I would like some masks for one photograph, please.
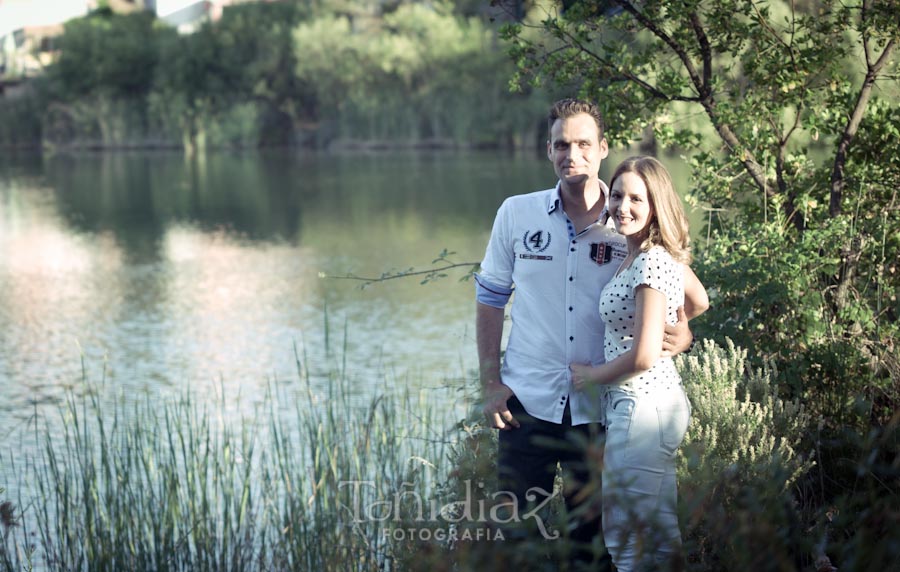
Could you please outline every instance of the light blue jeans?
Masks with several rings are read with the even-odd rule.
[[[603,525],[604,541],[618,572],[628,572],[644,569],[665,570],[673,558],[679,558],[681,541],[676,508],[677,500],[675,466],[676,452],[685,435],[690,417],[690,404],[681,386],[677,385],[667,389],[655,389],[647,393],[638,389],[637,395],[613,388],[605,395],[607,431],[602,475]]]

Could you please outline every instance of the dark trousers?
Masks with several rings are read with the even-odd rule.
[[[500,490],[515,494],[519,515],[525,515],[531,506],[542,503],[553,492],[558,463],[563,470],[563,492],[567,511],[572,519],[563,533],[572,543],[570,570],[585,569],[592,561],[591,543],[600,533],[600,461],[592,472],[586,454],[586,445],[599,443],[604,429],[598,424],[572,426],[570,410],[567,404],[561,425],[530,417],[516,397],[512,397],[508,402],[509,409],[520,425],[519,429],[499,431],[499,455],[498,462]],[[604,556],[599,563],[595,561],[589,569],[598,570],[608,569],[608,556]],[[532,500],[528,500],[529,488]],[[545,492],[536,491],[535,486]]]

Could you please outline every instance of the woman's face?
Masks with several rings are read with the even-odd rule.
[[[643,239],[649,231],[649,226],[654,213],[645,183],[642,178],[632,172],[625,172],[617,178],[610,192],[609,211],[614,220],[617,231],[624,236]]]

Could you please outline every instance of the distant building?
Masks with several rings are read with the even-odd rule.
[[[67,20],[89,14],[90,5],[86,0],[0,0],[0,93],[5,85],[14,84],[41,73],[44,68],[52,62],[55,52],[54,38],[63,32],[63,23]]]
[[[159,19],[169,25],[176,28],[180,34],[189,34],[195,32],[204,23],[211,19],[212,2],[205,0],[196,1],[192,0],[158,0],[156,8],[156,14]]]
[[[220,19],[225,8],[230,5],[243,3],[255,0],[155,0],[155,13],[160,20],[174,27],[182,34],[189,34],[194,32],[206,22],[210,21],[214,22]]]
[[[0,77],[15,78],[28,78],[40,74],[44,68],[51,63],[55,52],[55,45],[54,38],[62,33],[63,27],[60,23],[40,26],[29,26],[17,29],[0,38]]]
[[[100,6],[100,0],[0,0],[0,94],[3,88],[39,74],[52,61],[55,54],[54,38],[63,33],[63,25],[67,20],[85,16]],[[153,11],[160,20],[174,27],[182,34],[191,34],[206,22],[219,20],[226,6],[255,0],[106,0],[103,4],[118,14],[144,10]]]

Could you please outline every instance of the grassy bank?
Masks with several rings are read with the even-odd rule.
[[[493,488],[495,435],[479,426],[477,415],[454,424],[451,389],[439,400],[426,394],[400,390],[358,401],[355,374],[343,365],[332,369],[326,386],[311,383],[303,366],[295,383],[275,385],[250,415],[236,416],[221,401],[211,405],[197,398],[117,400],[114,406],[102,405],[95,391],[66,400],[57,422],[42,421],[36,429],[42,446],[37,458],[24,459],[5,452],[0,463],[15,463],[18,490],[33,490],[34,498],[9,499],[0,512],[0,570],[491,570],[501,562],[527,561],[530,569],[557,569],[548,555],[569,550],[563,533],[561,540],[517,545],[491,536],[492,524],[471,510],[488,499]],[[812,421],[799,402],[779,399],[771,370],[748,370],[744,350],[707,344],[679,363],[693,404],[693,420],[679,465],[680,507],[687,570],[815,570],[829,558],[843,570],[887,570],[898,561],[898,528],[887,527],[898,503],[890,482],[870,487],[866,476],[878,476],[876,449],[884,435],[860,445],[858,493],[841,507],[819,507],[804,493],[816,453],[804,449]],[[846,526],[853,507],[872,501],[854,528]],[[559,525],[560,503],[554,503],[547,517],[551,530]]]

